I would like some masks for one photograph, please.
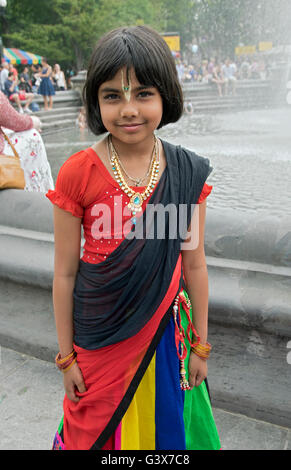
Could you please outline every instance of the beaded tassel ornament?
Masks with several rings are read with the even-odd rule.
[[[182,303],[188,319],[187,336],[191,348],[197,346],[200,342],[200,338],[195,329],[192,323],[190,316],[190,312],[191,304],[190,300],[186,298],[182,289],[174,300],[173,313],[175,324],[175,340],[176,344],[177,352],[180,362],[180,386],[181,390],[190,390],[190,386],[188,381],[186,378],[186,372],[185,365],[184,361],[187,355],[187,348],[185,342],[185,337],[186,337],[184,329],[182,326],[181,321],[180,305]],[[196,338],[196,342],[192,343],[190,336],[191,330]]]

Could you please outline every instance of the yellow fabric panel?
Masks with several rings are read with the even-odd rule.
[[[121,433],[121,450],[155,450],[155,367],[156,355],[155,353],[139,386],[127,411],[122,420]]]

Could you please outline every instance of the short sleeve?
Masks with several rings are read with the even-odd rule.
[[[62,166],[59,171],[55,187],[55,190],[49,190],[46,196],[51,202],[60,208],[69,212],[75,217],[82,218],[84,213],[84,208],[82,203],[85,185],[84,182],[84,173],[86,173],[86,166],[80,153],[76,154],[69,158]]]
[[[206,183],[204,183],[204,185],[202,189],[201,193],[197,202],[199,204],[201,204],[208,196],[211,192],[213,188],[213,186],[211,186]]]

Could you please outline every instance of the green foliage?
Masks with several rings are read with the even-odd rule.
[[[160,19],[161,15],[157,15],[160,11],[159,1],[149,0],[52,0],[48,1],[28,0],[9,0],[6,12],[6,19],[3,37],[6,47],[15,47],[48,57],[50,63],[57,62],[64,66],[72,64],[78,69],[83,68],[87,62],[91,52],[99,37],[111,29],[121,26],[143,24],[147,24],[157,29],[161,26]]]
[[[214,53],[221,55],[232,55],[235,47],[241,43],[247,45],[256,44],[260,41],[287,42],[291,42],[290,32],[291,28],[290,20],[291,16],[290,0],[218,0],[22,0],[8,0],[5,16],[2,20],[2,33],[5,46],[23,49],[47,57],[51,64],[58,62],[64,67],[71,65],[78,69],[85,67],[92,50],[99,37],[111,29],[121,26],[144,24],[151,26],[160,32],[180,32],[182,51],[195,42],[203,53],[208,56]]]
[[[40,2],[36,0],[9,0],[6,15],[7,22],[9,26],[6,30],[4,36],[4,41],[7,46],[19,48],[26,50],[45,56],[52,62],[58,62],[64,65],[74,64],[78,68],[82,68],[91,50],[90,45],[95,42],[98,36],[98,32],[96,29],[96,21],[99,1],[93,0],[53,0]]]

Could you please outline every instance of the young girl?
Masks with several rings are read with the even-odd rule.
[[[46,58],[42,58],[42,68],[41,72],[39,75],[40,79],[41,77],[41,82],[38,90],[38,94],[42,95],[44,100],[44,108],[45,110],[49,110],[53,108],[53,95],[55,95],[55,91],[51,80],[52,72],[52,68],[48,63]],[[49,99],[49,104],[48,102]]]
[[[55,269],[53,291],[55,317],[60,351],[56,358],[57,365],[63,372],[65,395],[63,406],[64,413],[53,443],[53,449],[118,449],[122,450],[189,449],[220,449],[220,443],[212,413],[207,384],[207,360],[211,347],[207,342],[208,279],[204,250],[205,199],[212,189],[205,182],[212,169],[207,159],[155,137],[155,130],[180,118],[183,111],[183,101],[174,61],[166,43],[154,30],[144,26],[117,29],[107,34],[99,41],[90,61],[84,92],[88,126],[95,135],[109,133],[91,147],[71,156],[60,169],[55,190],[46,194],[54,204],[55,242]],[[179,219],[184,219],[186,232],[191,225],[190,233],[174,234]],[[80,261],[81,223],[84,230],[85,243],[83,255]],[[162,217],[152,211],[159,207],[164,212]],[[200,208],[198,217],[193,208],[197,202]]]

